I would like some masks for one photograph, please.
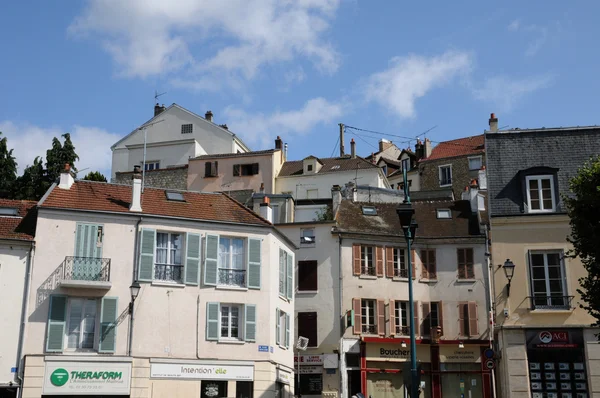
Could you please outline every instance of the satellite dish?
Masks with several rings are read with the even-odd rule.
[[[298,339],[296,346],[297,349],[300,350],[305,351],[307,348],[308,347],[309,339],[305,337],[299,336]]]

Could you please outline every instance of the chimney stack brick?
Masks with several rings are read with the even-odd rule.
[[[205,114],[205,119],[208,121],[212,122],[213,120],[213,114],[211,110],[208,110]]]
[[[498,119],[495,114],[496,113],[491,113],[489,121],[489,131],[494,133],[498,132]]]

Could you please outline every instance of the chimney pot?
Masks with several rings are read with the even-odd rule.
[[[352,138],[350,142],[351,146],[351,158],[356,158],[356,144],[353,138]]]
[[[211,122],[212,122],[213,116],[213,114],[211,110],[208,110],[205,114],[205,119]]]
[[[273,223],[273,213],[272,209],[270,205],[270,198],[266,196],[263,198],[263,202],[259,205],[259,210],[261,218],[262,217],[271,223]]]
[[[74,182],[74,180],[73,176],[71,172],[71,168],[70,164],[66,163],[64,167],[64,169],[61,173],[58,187],[62,189],[70,189]]]
[[[161,113],[166,109],[164,105],[164,103],[162,106],[157,103],[156,104],[154,108],[154,115],[155,117]]]
[[[277,149],[281,150],[283,145],[283,143],[280,137],[281,136],[277,136],[277,138],[275,140],[275,149]]]
[[[494,133],[498,131],[498,119],[495,114],[496,113],[491,113],[489,121],[489,131]]]
[[[141,168],[139,165],[135,165],[132,177],[132,198],[131,203],[129,209],[132,212],[142,212],[141,203],[141,187],[142,181]]]

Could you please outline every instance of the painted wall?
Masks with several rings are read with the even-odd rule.
[[[0,303],[4,303],[0,312],[1,337],[0,344],[0,385],[7,384],[11,382],[15,383],[15,374],[11,372],[11,368],[19,366],[17,359],[21,321],[28,255],[31,247],[29,243],[10,242],[0,240]]]
[[[147,145],[146,152],[146,163],[158,162],[161,169],[178,165],[183,165],[187,164],[189,159],[196,156],[195,149],[196,145],[196,141],[188,139],[184,141],[178,141],[167,143],[156,143]],[[134,165],[143,165],[143,144],[129,147],[127,169],[126,171],[133,171]]]

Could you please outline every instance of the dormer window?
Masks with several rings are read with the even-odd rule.
[[[313,171],[313,166],[314,165],[311,164],[307,165],[307,171]]]
[[[554,191],[554,176],[550,175],[535,175],[526,177],[526,188],[528,211],[529,213],[554,212],[556,209],[556,205]]]

